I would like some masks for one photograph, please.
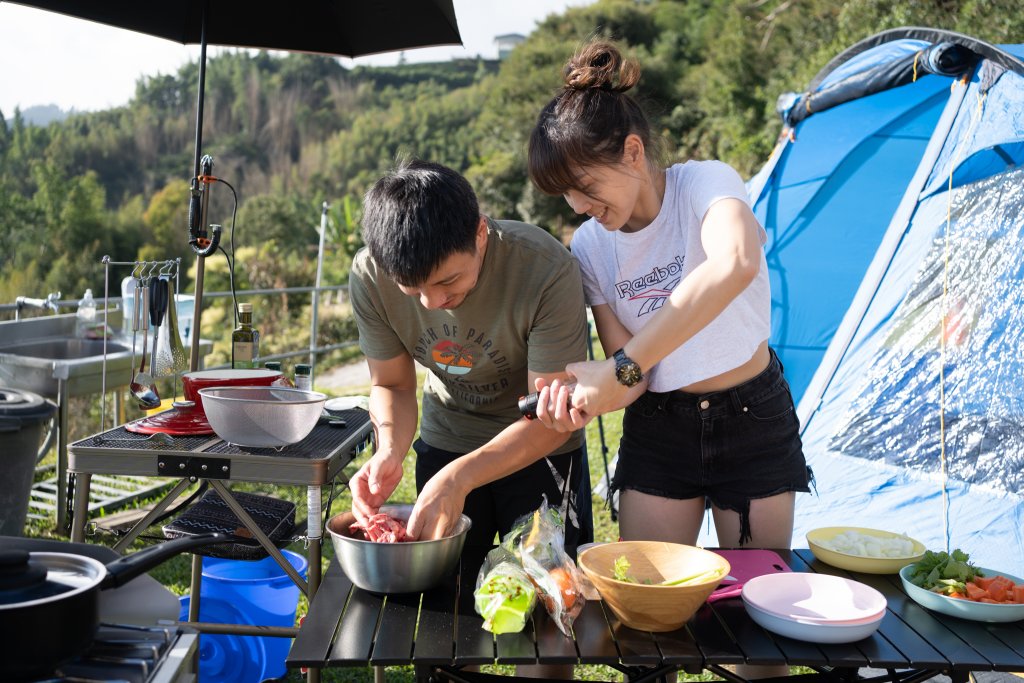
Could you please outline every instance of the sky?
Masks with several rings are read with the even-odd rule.
[[[136,81],[142,76],[176,73],[180,66],[199,57],[199,48],[15,4],[0,1],[0,112],[9,118],[17,108],[54,104],[65,110],[92,111],[125,105],[134,94]],[[494,36],[509,33],[529,34],[547,15],[563,12],[567,7],[587,5],[594,0],[454,0],[456,16],[464,46],[425,48],[404,51],[406,62],[441,61],[453,57],[498,57]],[[346,68],[361,64],[390,65],[398,62],[399,52],[341,61]],[[209,46],[208,57],[216,54],[218,48]]]

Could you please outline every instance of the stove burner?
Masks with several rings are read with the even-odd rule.
[[[100,624],[96,632],[94,642],[88,651],[74,660],[59,667],[52,677],[40,679],[33,683],[114,683],[171,683],[180,680],[194,680],[187,677],[197,672],[197,636],[175,627],[145,627],[129,625]],[[194,647],[181,648],[184,638],[190,639]]]

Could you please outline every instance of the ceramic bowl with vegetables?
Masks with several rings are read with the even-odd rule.
[[[590,547],[579,555],[578,565],[597,589],[602,599],[623,624],[632,628],[656,632],[672,631],[682,627],[730,572],[730,564],[721,556],[701,548],[673,543],[648,541],[623,541]]]
[[[832,566],[856,572],[878,574],[896,574],[902,567],[922,559],[926,547],[920,542],[903,534],[870,528],[838,526],[814,529],[806,534],[809,547],[818,559]]]
[[[988,622],[1011,622],[1024,620],[1024,579],[997,570],[977,567],[970,562],[969,555],[959,550],[954,550],[951,554],[927,551],[921,560],[902,569],[900,575],[905,591],[914,601],[927,608],[943,614],[970,620]]]

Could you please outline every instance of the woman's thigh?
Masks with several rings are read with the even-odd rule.
[[[773,496],[749,499],[749,511],[750,539],[741,545],[745,547],[768,548],[790,548],[794,521],[795,492],[788,491]],[[741,514],[737,512],[712,505],[712,513],[720,547],[735,547],[736,539],[740,539],[741,523]]]
[[[619,521],[620,535],[623,540],[654,540],[681,543],[693,545],[696,541],[704,515],[705,507],[704,498],[676,499],[652,495],[629,489],[623,489],[619,495]]]

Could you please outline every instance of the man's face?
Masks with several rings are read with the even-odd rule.
[[[487,240],[486,222],[481,219],[476,240],[476,248],[474,252],[458,252],[450,256],[435,268],[425,282],[417,286],[398,285],[400,290],[408,296],[418,297],[422,306],[429,310],[441,309],[450,310],[458,308],[477,284],[485,253]]]

